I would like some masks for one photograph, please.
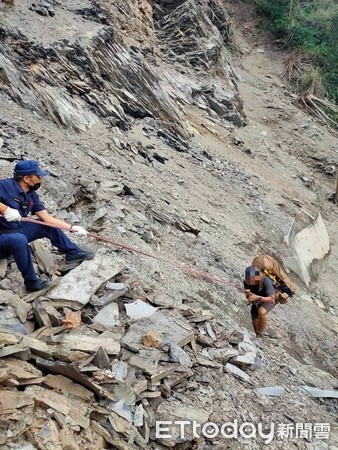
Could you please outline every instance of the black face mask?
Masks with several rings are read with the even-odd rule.
[[[37,190],[41,187],[41,183],[35,183],[34,185],[29,187],[30,192],[31,191],[35,191]]]

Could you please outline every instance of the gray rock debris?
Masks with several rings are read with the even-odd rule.
[[[133,302],[125,305],[126,312],[129,317],[133,320],[136,320],[151,316],[152,315],[157,311],[157,309],[146,303],[141,300],[137,300]]]
[[[182,348],[175,344],[171,343],[169,345],[169,360],[173,362],[177,362],[183,366],[186,367],[192,367],[192,362],[190,357],[187,352],[185,352]]]
[[[274,386],[272,387],[268,387],[256,388],[255,391],[256,392],[261,395],[269,396],[274,397],[278,397],[284,394],[285,392],[285,388],[281,386]]]
[[[251,384],[252,382],[251,377],[245,373],[245,372],[234,365],[229,363],[228,362],[225,366],[225,370],[230,374],[243,381],[247,382]]]
[[[109,304],[104,306],[97,315],[93,318],[94,323],[99,323],[107,328],[111,328],[115,326],[120,324],[119,315],[119,308],[117,304],[115,303],[111,303]]]
[[[84,262],[62,278],[57,286],[51,289],[49,296],[52,299],[60,299],[65,300],[83,305],[86,305],[90,300],[93,294],[108,280],[115,276],[123,270],[125,266],[124,262],[116,260],[112,263],[111,259],[107,257],[101,257],[97,255],[93,260]]]

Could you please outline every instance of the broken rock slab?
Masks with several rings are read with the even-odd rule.
[[[111,369],[115,379],[122,382],[126,377],[127,376],[128,368],[128,364],[124,361],[119,361],[114,364],[112,364]]]
[[[252,352],[249,352],[243,355],[239,355],[231,359],[231,363],[241,367],[249,367],[253,365],[255,363],[256,359],[256,353]]]
[[[26,333],[26,329],[24,325],[22,324],[20,320],[15,317],[15,313],[11,307],[9,307],[3,310],[0,310],[0,331],[17,333],[20,334],[25,335]]]
[[[111,328],[115,326],[116,325],[120,325],[119,314],[119,308],[117,303],[110,303],[102,308],[98,314],[93,319],[95,323],[99,323],[107,328]]]
[[[75,350],[80,351],[91,353],[96,351],[100,347],[104,348],[108,355],[117,355],[120,350],[120,344],[115,339],[109,338],[104,338],[99,335],[93,336],[82,334],[74,333],[70,333],[53,336],[50,339],[51,342],[61,344],[71,350]]]
[[[160,294],[158,295],[153,295],[148,297],[150,302],[157,306],[159,306],[163,308],[170,308],[181,305],[183,300],[179,299],[175,299],[172,297],[166,294]]]
[[[305,392],[316,398],[338,398],[338,390],[325,390],[316,388],[309,386],[299,386],[298,389],[303,392]]]
[[[51,373],[57,375],[62,375],[76,382],[85,387],[99,397],[105,397],[106,395],[103,388],[100,387],[100,386],[84,376],[74,367],[72,365],[57,361],[51,361],[38,357],[36,361],[36,366],[44,372]]]
[[[169,360],[172,362],[176,362],[180,364],[185,367],[192,367],[192,362],[190,357],[188,353],[183,350],[182,348],[175,344],[171,343],[169,345]]]
[[[221,348],[217,349],[211,348],[208,352],[211,358],[215,359],[223,363],[224,363],[230,360],[230,359],[239,355],[239,351],[237,349],[227,348]]]
[[[173,343],[180,346],[186,345],[188,343],[193,341],[194,337],[194,331],[186,320],[180,317],[170,316],[162,314],[159,310],[149,317],[140,320],[131,326],[129,330],[121,341],[121,345],[133,351],[139,351],[141,344],[141,337],[151,331],[158,331],[161,335],[161,339],[163,344]]]
[[[271,387],[267,387],[257,388],[256,387],[255,392],[261,395],[269,396],[273,397],[277,397],[283,395],[285,392],[285,388],[281,386],[273,386]]]
[[[128,364],[131,366],[141,370],[147,374],[151,375],[156,372],[158,368],[158,364],[162,353],[161,351],[155,348],[147,349],[140,349],[139,353],[130,357],[128,360]]]
[[[245,372],[234,365],[230,363],[225,364],[225,368],[226,372],[230,374],[243,381],[245,381],[251,384],[252,384],[252,381],[249,375],[248,376]]]
[[[51,408],[65,415],[69,424],[72,425],[77,425],[85,429],[89,427],[88,409],[86,404],[74,398],[68,399],[64,395],[48,389],[38,386],[31,386],[26,388],[25,392],[33,397],[36,405],[39,405],[46,409]]]
[[[11,291],[3,291],[2,290],[1,295],[0,303],[3,304],[10,305],[13,309],[14,307],[14,312],[17,318],[23,323],[27,320],[27,316],[30,311],[31,311],[32,307],[23,300],[17,295],[13,294],[13,292]]]
[[[139,299],[131,303],[125,305],[126,312],[129,317],[134,320],[138,320],[143,318],[148,317],[155,313],[157,309]]]
[[[112,261],[111,258],[96,256],[93,260],[85,261],[73,270],[67,274],[59,281],[58,285],[51,289],[49,293],[49,298],[56,300],[65,300],[78,304],[85,305],[89,302],[92,295],[108,280],[120,273],[125,268],[125,263],[120,260]]]

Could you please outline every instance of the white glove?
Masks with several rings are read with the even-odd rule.
[[[75,232],[79,235],[86,236],[88,235],[88,231],[83,228],[84,227],[72,225],[71,230],[71,231]]]
[[[18,210],[8,207],[7,208],[3,214],[3,215],[7,222],[10,222],[21,221],[21,216]]]

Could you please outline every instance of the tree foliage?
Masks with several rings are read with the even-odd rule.
[[[271,31],[287,46],[292,48],[296,48],[306,53],[311,59],[315,67],[318,67],[323,85],[332,100],[338,103],[338,4],[337,0],[255,0],[256,5],[264,26]]]

